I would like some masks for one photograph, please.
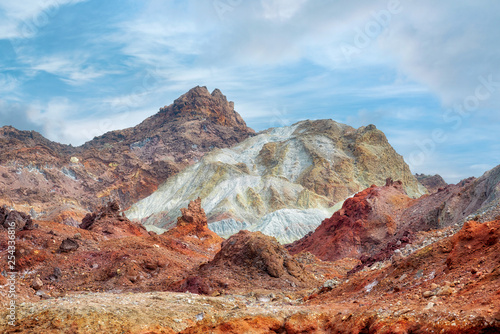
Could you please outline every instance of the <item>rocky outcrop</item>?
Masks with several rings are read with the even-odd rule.
[[[79,148],[52,142],[35,132],[20,131],[10,127],[0,128],[0,205],[5,204],[18,210],[33,209],[42,218],[61,205],[74,205],[88,212],[96,209],[112,199],[117,199],[124,208],[154,192],[161,183],[187,166],[196,162],[206,153],[216,148],[224,148],[235,144],[254,134],[253,130],[247,127],[240,115],[234,109],[234,105],[217,89],[210,94],[205,87],[195,87],[168,106],[161,108],[159,112],[135,127],[109,132],[88,142]]]
[[[327,327],[334,332],[339,332],[343,328],[359,328],[359,324],[365,324],[366,332],[381,333],[439,332],[448,333],[494,333],[500,331],[500,297],[497,292],[499,288],[500,268],[498,261],[498,256],[500,249],[500,221],[495,221],[481,223],[469,221],[455,234],[418,250],[406,257],[387,265],[381,269],[359,272],[350,276],[348,281],[325,293],[312,295],[311,304],[317,306],[327,303],[331,305],[356,303],[357,309],[351,315],[338,318],[326,317],[330,323]],[[373,310],[374,305],[383,310],[392,310],[382,315]],[[457,314],[449,319],[448,314]]]
[[[417,197],[426,191],[416,180],[401,156],[397,154],[387,141],[383,133],[372,126],[362,127],[358,129],[329,120],[303,121],[288,127],[269,129],[230,148],[213,151],[202,158],[200,162],[191,166],[167,181],[152,195],[134,205],[126,213],[129,218],[151,225],[167,228],[174,226],[178,210],[199,195],[203,200],[203,207],[207,214],[209,223],[225,221],[235,225],[233,221],[246,222],[252,231],[254,225],[266,225],[269,230],[275,230],[281,240],[290,241],[301,237],[292,226],[301,222],[292,220],[286,225],[279,221],[280,215],[274,215],[278,220],[271,222],[267,219],[260,221],[265,216],[283,209],[302,210],[303,214],[287,215],[292,218],[309,215],[308,224],[311,230],[335,210],[333,206],[355,193],[373,184],[383,185],[387,177],[401,179],[403,188],[409,196]],[[217,230],[226,230],[219,225]],[[318,212],[324,215],[318,219]]]
[[[428,193],[434,193],[448,185],[441,176],[437,174],[433,175],[419,174],[418,173],[414,175],[420,183],[430,192]]]
[[[62,297],[68,291],[151,291],[166,290],[169,285],[185,278],[201,264],[211,260],[218,251],[223,240],[207,228],[206,219],[198,201],[194,201],[179,219],[179,226],[161,235],[147,232],[142,226],[132,222],[122,216],[118,204],[111,202],[85,218],[81,228],[45,221],[35,221],[40,227],[30,230],[16,230],[15,269],[24,273],[26,282],[32,282],[37,278],[42,282],[41,287],[37,292],[43,298]],[[19,286],[17,298],[21,301],[41,299],[28,284]],[[0,253],[8,253],[8,231],[0,227]],[[1,256],[0,263],[1,268],[8,268],[8,256]],[[0,272],[0,281],[2,285],[7,284],[6,278]],[[0,299],[0,309],[7,299]]]
[[[216,246],[218,248],[223,239],[215,233],[211,231],[208,227],[206,214],[201,206],[201,199],[197,198],[189,203],[187,208],[181,208],[182,215],[177,218],[177,225],[173,228],[162,234],[176,239],[177,240],[190,240],[191,243],[196,243],[200,242],[200,245],[204,245],[205,248]]]
[[[308,251],[323,260],[334,261],[343,258],[356,258],[367,257],[383,250],[389,241],[403,237],[404,231],[399,217],[412,201],[404,192],[401,182],[388,179],[385,186],[381,187],[373,186],[358,193],[344,202],[342,209],[334,213],[332,217],[324,220],[316,230],[286,247],[293,255],[302,251]]]
[[[206,214],[201,206],[201,198],[198,197],[196,200],[190,202],[187,208],[182,208],[181,210],[182,216],[178,217],[177,222],[177,226],[180,227],[188,225],[192,225],[199,230],[205,229],[208,227]]]
[[[215,256],[213,260],[201,266],[194,274],[182,281],[170,287],[177,291],[188,291],[201,294],[223,293],[229,291],[243,291],[257,287],[264,290],[278,289],[283,290],[294,290],[314,285],[317,281],[306,271],[303,266],[288,253],[285,248],[278,243],[276,239],[265,235],[259,232],[251,232],[242,230],[222,243],[221,249]]]
[[[115,200],[101,207],[95,212],[87,214],[83,219],[81,224],[78,226],[82,229],[93,231],[104,235],[108,238],[121,238],[127,236],[145,236],[149,235],[145,228],[141,225],[129,220],[121,213],[119,205]]]
[[[361,260],[361,264],[351,272],[357,271],[376,262],[383,261],[391,257],[393,252],[411,242],[411,235],[416,232],[441,229],[462,224],[467,220],[487,221],[499,216],[500,211],[500,166],[487,172],[479,179],[469,178],[455,185],[449,185],[431,194],[412,200],[402,192],[401,182],[388,181],[385,187],[371,187],[357,194],[353,198],[346,200],[341,210],[335,212],[331,218],[325,219],[315,231],[286,246],[292,254],[308,251],[324,260],[332,261],[343,258],[356,258]]]
[[[37,227],[37,225],[33,223],[33,221],[30,215],[14,210],[10,210],[3,206],[0,209],[0,229],[8,229],[13,228],[16,230],[31,230]]]

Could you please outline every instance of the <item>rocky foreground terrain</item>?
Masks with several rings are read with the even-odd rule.
[[[156,235],[127,220],[112,204],[87,217],[85,229],[40,221],[32,229],[21,227],[24,218],[11,214],[11,219],[20,223],[17,233],[20,246],[17,254],[18,292],[17,324],[14,328],[6,323],[6,311],[0,317],[0,330],[5,333],[308,333],[495,333],[500,330],[500,220],[482,223],[474,221],[437,230],[416,232],[404,247],[360,270],[354,271],[363,261],[345,258],[334,262],[320,261],[313,254],[303,252],[292,256],[272,238],[257,232],[241,232],[224,241],[207,229],[206,218],[197,200],[184,209],[173,232]],[[6,238],[2,237],[1,250],[6,249]],[[6,308],[7,299],[3,297],[1,303]]]

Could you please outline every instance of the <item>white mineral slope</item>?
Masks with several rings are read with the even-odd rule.
[[[252,225],[257,224],[263,216],[282,209],[306,210],[311,209],[328,209],[348,196],[373,184],[382,185],[387,177],[403,181],[409,195],[418,196],[425,192],[402,159],[388,143],[383,133],[372,126],[357,129],[329,120],[303,121],[287,127],[269,129],[230,148],[213,150],[198,162],[166,181],[155,193],[133,205],[126,213],[129,218],[148,224],[166,228],[172,227],[180,213],[180,208],[186,207],[190,200],[201,197],[203,207],[210,223],[220,221],[235,225],[230,219]],[[231,226],[219,228],[229,230]],[[277,214],[276,219],[283,219]]]
[[[226,239],[235,234],[241,230],[248,230],[252,224],[245,222],[236,221],[235,219],[229,218],[231,219],[226,219],[208,224],[208,228],[215,233],[220,236]]]
[[[333,214],[334,210],[306,209],[307,210],[287,209],[281,209],[266,215],[260,219],[258,223],[254,224],[250,229],[252,231],[259,231],[267,235],[273,236],[282,244],[292,243],[292,242],[301,238],[310,232],[315,230],[321,223],[325,219],[329,217]]]

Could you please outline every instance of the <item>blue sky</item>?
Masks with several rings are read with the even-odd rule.
[[[288,125],[300,120],[329,118],[357,127],[372,123],[385,132],[390,142],[409,164],[413,172],[439,174],[451,183],[469,176],[478,176],[500,163],[500,28],[500,3],[496,1],[424,1],[402,0],[377,1],[283,0],[102,1],[90,0],[0,0],[0,125],[11,125],[24,130],[36,130],[52,140],[79,145],[106,131],[134,126],[196,85],[218,88],[235,104],[235,108],[253,129],[260,130],[275,126]]]

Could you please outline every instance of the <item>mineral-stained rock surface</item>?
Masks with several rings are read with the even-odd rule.
[[[418,230],[434,228],[441,228],[455,224],[462,224],[468,220],[475,220],[483,222],[493,220],[500,216],[500,165],[486,172],[480,178],[468,178],[454,185],[449,185],[439,190],[435,193],[421,197],[405,212],[404,219],[407,224]]]
[[[51,222],[37,221],[39,227],[32,230],[16,230],[15,256],[16,272],[25,274],[17,278],[19,302],[38,299],[35,291],[28,288],[37,276],[42,282],[43,287],[38,293],[50,298],[63,296],[70,291],[137,291],[168,290],[168,285],[186,277],[190,271],[196,269],[201,263],[211,260],[220,247],[222,239],[207,228],[206,218],[197,200],[190,204],[188,209],[183,210],[179,226],[161,235],[149,233],[141,226],[130,221],[121,215],[117,203],[111,202],[94,213],[86,215],[80,228]],[[7,230],[1,229],[0,250],[3,254],[8,248]],[[0,264],[4,269],[7,265],[7,256],[0,258]]]
[[[96,232],[109,238],[115,238],[134,235],[135,236],[147,236],[149,235],[145,228],[140,224],[128,220],[120,211],[119,204],[115,201],[114,201],[98,208],[97,212],[89,213],[83,218],[82,222],[79,226],[80,228]]]
[[[186,279],[178,283],[175,289],[179,291],[187,291],[204,294],[223,293],[230,291],[248,291],[253,289],[290,291],[313,286],[318,283],[315,278],[274,239],[259,232],[251,232],[243,230],[223,242],[221,248],[212,261],[202,265],[196,272]]]
[[[337,211],[331,218],[325,219],[315,231],[287,246],[291,253],[295,254],[301,251],[309,251],[321,259],[333,261],[345,257],[358,258],[364,263],[371,262],[375,259],[382,260],[388,256],[397,248],[404,247],[406,243],[412,242],[407,238],[413,232],[440,229],[456,225],[460,226],[466,221],[472,219],[482,221],[498,217],[500,212],[500,165],[477,179],[472,178],[464,180],[455,185],[449,185],[431,194],[423,196],[417,199],[410,199],[402,190],[400,182],[389,181],[385,187],[371,187],[346,200],[341,210]]]
[[[125,209],[138,200],[150,195],[164,181],[187,166],[197,161],[206,153],[215,148],[229,147],[252,135],[254,131],[248,127],[236,111],[232,102],[228,102],[225,96],[217,89],[211,93],[204,87],[195,87],[164,108],[135,127],[109,132],[88,142],[79,148],[53,142],[33,131],[21,131],[8,126],[0,128],[0,205],[5,204],[20,211],[28,211],[32,208],[40,218],[51,216],[51,212],[60,206],[69,204],[86,211],[91,211],[111,200],[118,200]]]
[[[481,333],[494,333],[500,331],[500,268],[498,260],[500,229],[500,221],[481,223],[471,221],[466,223],[458,233],[422,248],[405,258],[377,270],[359,272],[349,278],[349,282],[339,285],[328,292],[312,296],[311,304],[318,305],[342,302],[348,304],[355,303],[359,308],[348,317],[339,318],[342,322],[336,324],[330,319],[332,328],[341,328],[341,323],[352,332],[356,325],[362,323],[370,329],[370,333],[406,332]]]
[[[401,222],[399,218],[403,211],[412,201],[404,192],[401,181],[394,182],[388,178],[385,186],[381,187],[373,186],[358,193],[344,202],[342,209],[338,211],[329,219],[325,219],[317,229],[303,238],[287,246],[292,255],[301,251],[309,251],[323,260],[334,261],[345,257],[358,258],[365,254],[374,254],[382,250],[390,240],[402,238],[404,232],[401,228]]]
[[[255,288],[247,294],[225,295],[214,297],[191,294],[166,292],[128,293],[72,293],[62,297],[18,304],[16,327],[9,326],[5,320],[6,311],[0,310],[0,331],[7,333],[93,332],[98,333],[349,333],[493,333],[500,332],[500,271],[498,262],[500,221],[482,223],[469,222],[455,235],[430,244],[395,262],[388,261],[382,267],[358,272],[345,279],[332,280],[314,289],[294,293],[277,290],[272,293],[254,293]],[[49,281],[42,284],[39,292],[54,284]],[[28,286],[34,283],[32,279],[26,281]]]
[[[330,120],[302,121],[291,126],[266,130],[233,147],[214,151],[204,156],[199,163],[193,165],[166,181],[155,193],[135,204],[126,213],[129,218],[151,225],[168,228],[175,225],[176,211],[200,195],[209,223],[222,221],[216,230],[226,230],[220,225],[227,221],[233,227],[235,221],[250,223],[248,229],[253,230],[253,225],[265,226],[268,231],[275,231],[282,241],[291,241],[301,237],[306,230],[293,228],[297,224],[302,224],[305,219],[317,221],[308,228],[312,229],[324,218],[332,215],[331,206],[372,184],[383,185],[387,177],[402,180],[406,193],[413,197],[419,196],[427,191],[416,180],[401,156],[394,151],[383,133],[372,125],[357,129]],[[302,214],[288,214],[288,224],[284,224],[280,214],[274,214],[275,224],[271,213],[289,209],[302,210]]]

